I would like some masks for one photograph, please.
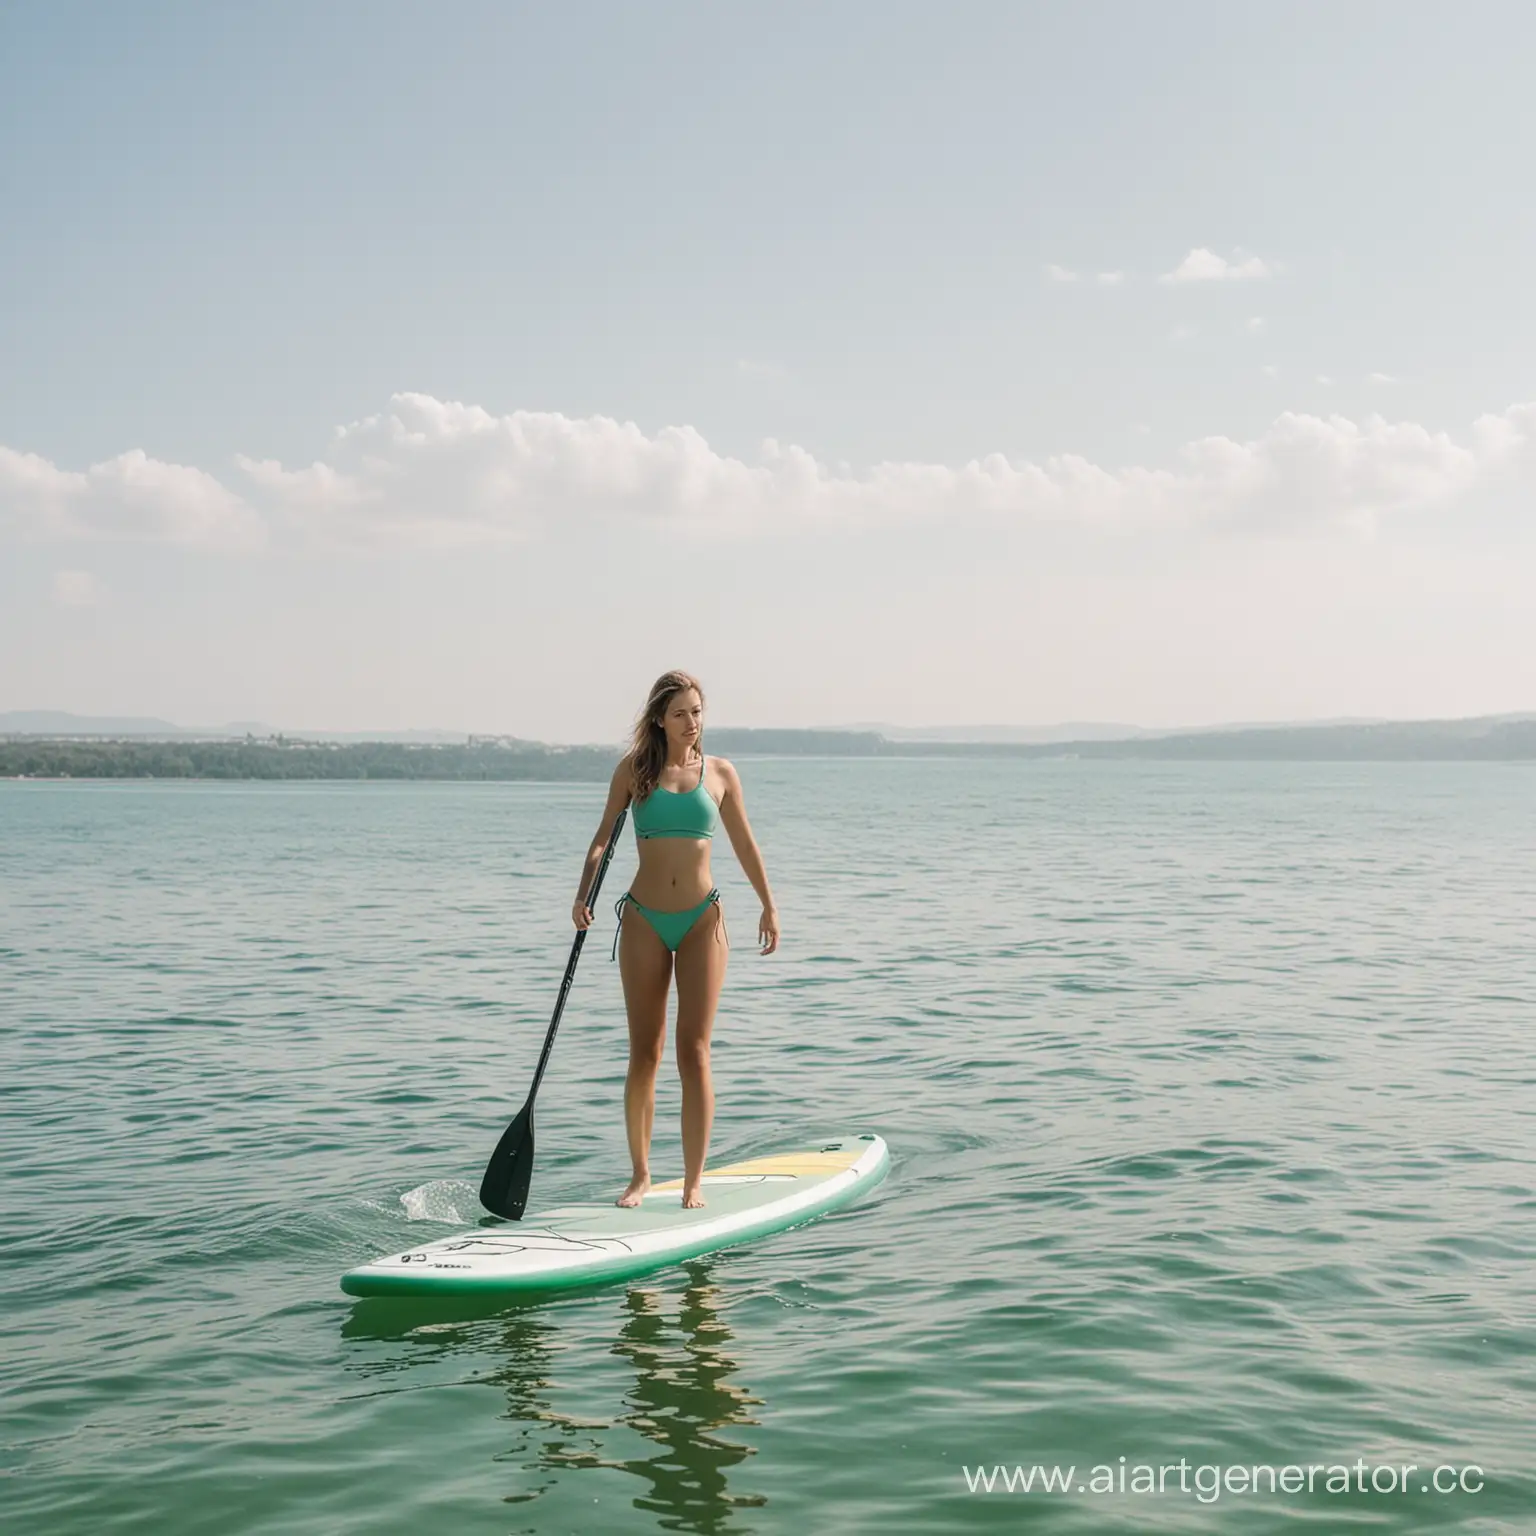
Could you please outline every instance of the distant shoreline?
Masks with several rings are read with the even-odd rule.
[[[467,738],[463,743],[321,742],[291,738],[197,739],[95,738],[20,735],[0,738],[0,779],[94,779],[529,782],[600,782],[610,777],[621,746],[563,746],[501,738]],[[877,732],[720,729],[709,733],[706,747],[726,755],[853,758],[1004,758],[1024,761],[1058,759],[1180,762],[1213,761],[1357,762],[1536,761],[1536,718],[1489,717],[1466,720],[1244,728],[1119,739],[1020,743],[891,740]]]

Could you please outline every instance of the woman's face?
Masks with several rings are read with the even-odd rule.
[[[698,740],[702,730],[703,708],[701,697],[696,689],[688,688],[676,693],[667,704],[663,718],[663,726],[670,746],[682,750],[692,747]]]

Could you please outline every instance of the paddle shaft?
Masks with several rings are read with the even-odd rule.
[[[576,932],[552,1017],[540,1055],[525,1106],[531,1108],[547,1066],[558,1027],[573,981],[576,968],[588,930],[584,928]],[[618,813],[590,889],[582,899],[583,905],[592,908],[610,863],[627,816],[628,804]]]

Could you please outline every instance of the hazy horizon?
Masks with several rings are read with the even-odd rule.
[[[1280,730],[1349,725],[1423,724],[1470,719],[1533,719],[1536,711],[1513,711],[1490,716],[1406,720],[1381,717],[1342,717],[1308,720],[1232,720],[1151,728],[1127,722],[1057,722],[1035,725],[975,724],[940,727],[881,722],[844,722],[806,726],[709,722],[715,732],[765,731],[876,732],[894,741],[945,741],[955,743],[1054,743],[1270,729]],[[340,730],[330,726],[232,720],[191,724],[150,716],[85,716],[66,711],[0,711],[0,735],[95,735],[150,736],[160,732],[182,735],[281,735],[297,738],[449,743],[473,736],[504,736],[556,746],[600,746],[621,743],[627,736],[627,728],[606,737],[572,741],[538,737],[526,732],[496,732],[437,726]]]
[[[611,740],[668,666],[700,674],[717,717],[809,728],[866,719],[977,729],[975,722],[1133,721],[1152,731],[1256,721],[1462,718],[1527,709],[1536,618],[1536,312],[1526,300],[1536,227],[1519,189],[1536,154],[1525,62],[1536,47],[1536,10],[1510,3],[1344,10],[1307,0],[1277,12],[1181,0],[1163,6],[675,5],[604,15],[468,0],[447,19],[395,1],[243,10],[22,3],[0,10],[0,143],[8,189],[0,300],[0,709],[59,704],[81,714],[329,723],[328,731],[406,731],[430,719],[561,742]]]

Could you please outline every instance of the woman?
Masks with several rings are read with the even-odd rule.
[[[710,847],[717,823],[723,823],[737,858],[763,905],[758,930],[762,954],[773,953],[779,940],[778,920],[761,856],[745,815],[740,778],[730,762],[702,752],[703,692],[695,677],[673,670],[658,678],[635,727],[632,744],[613,775],[601,824],[587,855],[573,910],[574,925],[585,930],[594,920],[586,897],[617,816],[631,802],[640,863],[630,889],[616,905],[621,924],[616,940],[629,1027],[629,1060],[625,1090],[625,1120],[633,1177],[616,1204],[636,1207],[650,1186],[649,1159],[656,1079],[663,1051],[668,985],[676,975],[677,1061],[682,1085],[683,1207],[703,1207],[701,1184],[713,1117],[713,1095],[709,1059],[710,1035],[727,964],[728,938],[710,871]]]

